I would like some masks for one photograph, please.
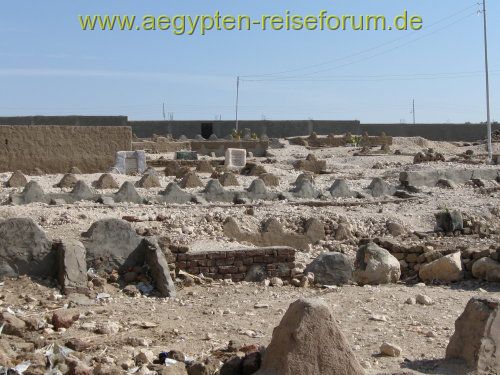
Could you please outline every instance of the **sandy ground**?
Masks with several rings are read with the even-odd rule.
[[[444,369],[439,365],[457,318],[463,310],[470,297],[480,294],[500,298],[500,285],[475,282],[465,282],[451,286],[407,286],[403,284],[375,287],[347,286],[335,289],[275,287],[244,283],[233,285],[212,284],[181,289],[176,300],[126,296],[113,285],[105,285],[112,298],[87,306],[78,306],[82,313],[81,319],[65,332],[43,334],[45,340],[63,342],[71,337],[85,337],[94,345],[87,352],[101,361],[118,362],[138,349],[128,344],[130,337],[147,338],[154,353],[177,348],[194,357],[202,357],[215,348],[225,346],[230,339],[245,343],[269,344],[273,327],[277,325],[288,305],[299,297],[316,296],[323,299],[331,306],[345,334],[363,365],[371,371],[402,368],[416,369],[424,373],[464,373],[462,369]],[[43,227],[52,238],[72,237],[77,239],[95,220],[133,215],[144,221],[132,224],[137,229],[148,229],[150,233],[168,237],[175,243],[190,244],[194,249],[207,250],[252,246],[248,243],[237,243],[224,236],[221,225],[227,217],[234,217],[243,228],[254,229],[266,218],[275,217],[288,229],[296,230],[305,218],[315,217],[324,221],[338,221],[340,217],[347,219],[354,232],[371,237],[387,234],[385,227],[387,221],[399,223],[409,232],[434,230],[434,213],[441,208],[456,208],[469,215],[488,222],[492,228],[500,228],[500,192],[485,194],[470,186],[460,185],[455,189],[425,188],[422,198],[398,204],[369,204],[352,207],[313,207],[292,205],[286,202],[264,202],[256,204],[253,215],[248,215],[245,208],[231,205],[202,206],[196,205],[171,206],[120,204],[113,208],[87,202],[61,206],[34,204],[26,206],[0,206],[0,219],[15,217],[31,217]],[[407,169],[459,168],[475,169],[475,165],[445,162],[413,165],[413,154],[429,146],[449,158],[471,149],[477,155],[484,155],[484,146],[460,146],[445,142],[432,142],[419,138],[396,138],[392,150],[401,150],[403,155],[352,156],[359,149],[331,148],[312,151],[298,145],[270,151],[275,162],[269,164],[265,158],[257,158],[268,171],[280,177],[279,191],[287,191],[301,172],[293,170],[291,163],[312,152],[320,159],[326,159],[331,174],[316,176],[316,188],[326,190],[336,178],[345,178],[354,190],[366,188],[373,177],[383,177],[392,184],[397,184],[400,171]],[[74,303],[65,298],[55,301],[52,296],[58,290],[23,279],[16,281],[6,281],[1,290],[1,307],[40,317],[49,317],[53,309]],[[321,252],[334,248],[354,256],[357,245],[328,239],[297,255],[297,263],[305,265]],[[92,322],[100,323],[109,321],[118,322],[122,328],[119,333],[111,335],[93,334]],[[400,358],[379,357],[379,347],[386,340],[402,347],[404,354]],[[61,192],[54,186],[63,175],[30,176],[48,192]],[[499,239],[465,238],[451,244],[486,248]],[[417,294],[427,294],[435,303],[430,306],[404,304],[406,300]],[[4,201],[10,193],[20,190],[2,187],[0,191],[0,200]],[[249,186],[254,177],[238,176],[242,188]],[[99,174],[77,176],[90,184],[99,178]],[[137,189],[144,196],[154,196],[160,189]],[[155,327],[144,329],[137,326],[137,321],[155,322]],[[139,177],[115,176],[120,184],[125,180],[137,181]],[[175,178],[161,176],[163,188]],[[11,173],[1,173],[0,180],[2,186]],[[159,213],[168,219],[161,222],[154,220]],[[376,315],[383,315],[384,321],[371,320]],[[209,174],[201,174],[202,180],[209,181]],[[255,304],[264,304],[265,308],[255,308]],[[166,154],[151,157],[172,157]]]

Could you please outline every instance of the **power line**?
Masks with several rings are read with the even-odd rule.
[[[280,75],[313,68],[330,64],[335,62],[349,59],[353,57],[359,56],[386,46],[407,38],[411,37],[419,31],[415,31],[413,32],[402,36],[367,49],[356,52],[352,54],[330,60],[320,63],[305,66],[293,69],[285,70],[280,72],[268,73],[264,74],[248,75],[240,76],[242,79],[247,78],[251,78],[266,77],[276,75]],[[477,4],[474,4],[463,9],[457,12],[443,18],[427,26],[428,29],[457,16],[477,6]]]
[[[343,64],[339,65],[333,67],[315,71],[293,76],[272,77],[268,78],[256,79],[243,79],[247,82],[268,81],[280,81],[295,78],[305,77],[324,72],[338,69],[352,65],[357,63],[366,61],[381,56],[408,45],[435,34],[439,32],[449,28],[462,21],[476,14],[476,12],[467,15],[441,28],[404,43],[370,56],[369,56]]]

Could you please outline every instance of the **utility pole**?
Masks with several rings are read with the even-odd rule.
[[[412,102],[412,110],[411,112],[413,116],[413,125],[417,124],[416,123],[416,119],[415,106],[415,99],[413,99]]]
[[[488,160],[491,164],[493,158],[492,141],[491,113],[490,112],[490,100],[489,77],[488,50],[487,33],[487,23],[486,4],[486,0],[483,0],[483,12],[484,34],[485,68],[486,90],[486,95],[487,117],[487,142],[488,156]]]
[[[163,120],[166,120],[165,104],[165,103],[164,101],[163,104]]]
[[[238,111],[239,103],[239,88],[240,78],[241,77],[237,76],[236,87],[236,96],[235,113],[235,117],[236,121],[235,128],[236,132],[238,132],[239,128]]]

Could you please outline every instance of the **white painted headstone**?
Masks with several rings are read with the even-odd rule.
[[[246,163],[246,155],[247,153],[245,149],[228,148],[226,151],[225,156],[225,166],[229,168],[241,168],[245,167]]]
[[[120,151],[116,153],[116,158],[115,165],[113,169],[115,171],[122,174],[141,174],[147,169],[145,151]]]

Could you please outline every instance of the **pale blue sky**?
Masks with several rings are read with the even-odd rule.
[[[364,122],[411,122],[411,99],[416,99],[417,122],[476,122],[485,120],[482,17],[474,13],[479,9],[476,1],[460,0],[148,0],[18,0],[2,2],[0,14],[0,116],[81,114],[90,115],[127,115],[132,119],[162,119],[162,101],[176,119],[213,119],[219,115],[226,120],[234,118],[235,76],[257,75],[294,70],[284,75],[293,79],[241,83],[240,117],[244,119],[358,119]],[[424,18],[424,28],[419,32],[380,31],[315,31],[311,32],[273,31],[212,32],[205,36],[175,36],[167,31],[145,32],[83,32],[76,17],[81,14],[168,14],[201,14],[219,11],[230,14],[246,14],[255,17],[265,14],[282,14],[286,10],[300,14],[317,14],[322,8],[333,14],[384,14],[391,18],[405,9]],[[492,116],[500,121],[500,0],[489,0],[489,24]],[[316,66],[308,69],[296,70],[307,66]]]

